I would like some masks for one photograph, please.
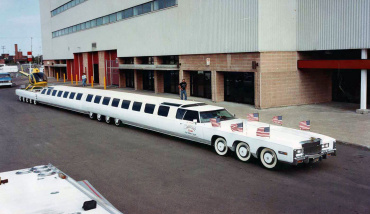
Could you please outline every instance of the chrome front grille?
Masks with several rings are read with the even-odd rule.
[[[320,139],[315,139],[315,141],[307,141],[301,142],[302,146],[304,151],[303,150],[304,155],[311,155],[320,154],[322,152],[322,148],[320,143]]]

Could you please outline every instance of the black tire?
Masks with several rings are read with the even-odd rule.
[[[97,114],[97,119],[100,123],[103,119],[103,115]]]
[[[117,127],[119,127],[121,125],[121,121],[119,119],[115,119],[114,122]]]
[[[89,118],[92,120],[96,119],[95,118],[95,114],[91,112],[89,114]]]

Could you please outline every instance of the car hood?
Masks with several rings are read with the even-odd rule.
[[[313,138],[321,138],[323,143],[331,142],[335,141],[335,139],[324,135],[308,131],[304,131],[296,129],[275,125],[273,125],[261,122],[252,121],[248,121],[244,119],[235,119],[233,120],[221,121],[221,129],[224,131],[246,136],[267,141],[269,141],[283,145],[295,148],[301,148],[301,142],[310,140]],[[270,137],[264,137],[256,136],[257,129],[261,127],[270,127]],[[232,124],[239,123],[243,122],[244,132],[232,132],[230,126]]]

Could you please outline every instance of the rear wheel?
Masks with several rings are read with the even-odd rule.
[[[261,152],[260,157],[261,162],[265,168],[270,169],[272,169],[276,167],[277,163],[277,158],[276,154],[273,150],[268,148],[264,148]]]
[[[227,153],[228,149],[226,140],[223,138],[220,137],[216,139],[214,145],[215,150],[218,155],[223,156]]]
[[[109,124],[111,123],[111,121],[110,117],[106,116],[105,119],[106,123]]]
[[[236,149],[236,153],[239,160],[245,162],[249,161],[251,157],[251,155],[250,148],[248,144],[244,142],[239,142],[237,145]]]
[[[95,120],[95,114],[91,112],[89,114],[89,118],[93,120],[94,118]]]
[[[35,105],[37,105],[37,101],[35,99],[33,103]]]
[[[101,114],[97,114],[97,119],[100,123],[102,120],[102,115]]]
[[[120,120],[116,118],[114,121],[116,126],[120,126],[121,125],[121,121]]]
[[[22,101],[22,97],[19,96],[19,101]]]

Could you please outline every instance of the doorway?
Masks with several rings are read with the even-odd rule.
[[[211,72],[209,71],[191,71],[190,74],[190,78],[191,76],[190,82],[191,96],[200,97],[211,99],[212,98],[211,79]]]
[[[167,93],[179,94],[179,87],[178,89],[179,81],[179,71],[164,71],[164,92]]]
[[[144,71],[142,72],[143,76],[142,74],[143,82],[143,89],[146,90],[154,91],[154,71]]]
[[[99,83],[99,68],[98,64],[94,64],[93,66],[94,74],[94,83],[100,84]]]
[[[255,95],[254,86],[254,73],[252,72],[224,72],[224,100],[227,101],[241,103],[249,104],[254,105],[254,93]]]
[[[130,88],[134,88],[135,87],[134,82],[134,70],[125,70],[126,83],[126,87]]]

